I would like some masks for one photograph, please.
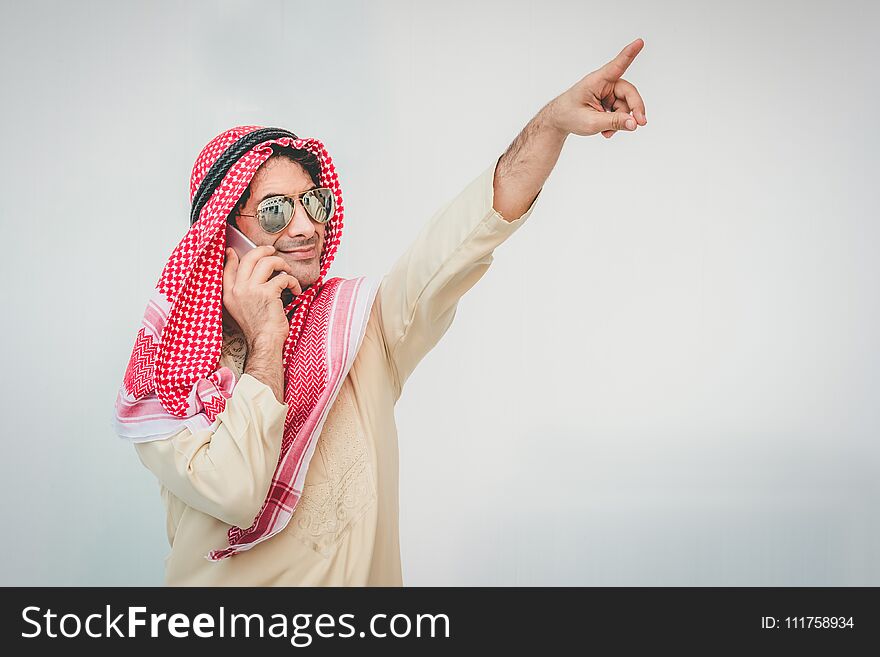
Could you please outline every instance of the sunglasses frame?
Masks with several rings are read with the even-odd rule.
[[[296,211],[296,205],[297,199],[302,204],[307,214],[311,220],[321,224],[325,224],[331,220],[335,214],[336,208],[335,198],[331,189],[326,187],[317,187],[295,195],[274,195],[263,200],[257,207],[256,214],[252,214],[238,213],[239,216],[256,217],[261,228],[266,232],[270,234],[275,234],[279,233],[287,228],[291,222]],[[267,230],[261,218],[261,211],[267,204],[278,201],[278,199],[284,199],[291,202],[292,208],[290,216],[282,227],[275,231]],[[332,208],[326,219],[319,221],[313,217],[303,202],[302,197],[318,191],[327,191],[332,204]]]

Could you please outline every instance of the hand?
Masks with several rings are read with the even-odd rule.
[[[226,249],[227,258],[223,274],[223,303],[227,311],[242,330],[250,350],[257,344],[274,348],[283,346],[289,331],[289,323],[284,311],[280,294],[285,289],[290,289],[295,295],[302,294],[300,283],[291,273],[291,268],[281,257],[273,255],[276,251],[274,247],[266,245],[255,248],[247,253],[239,260],[237,253],[231,248]],[[283,272],[273,277],[273,271]]]
[[[614,59],[587,75],[565,92],[552,101],[548,107],[551,125],[565,134],[571,133],[583,136],[593,135],[600,132],[608,139],[618,130],[634,131],[638,125],[646,126],[645,105],[635,86],[621,77],[645,44],[642,39],[637,39],[624,48]]]

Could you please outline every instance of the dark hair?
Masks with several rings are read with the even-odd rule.
[[[285,158],[300,165],[308,174],[316,186],[320,186],[320,179],[321,169],[320,162],[317,156],[309,151],[275,144],[271,146],[273,153],[265,162],[278,158]],[[235,216],[244,206],[250,197],[251,191],[249,186],[243,193],[237,204],[232,210],[227,221],[237,228],[235,221]]]

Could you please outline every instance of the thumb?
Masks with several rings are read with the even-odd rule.
[[[636,121],[630,114],[623,112],[606,112],[597,114],[598,132],[608,130],[616,131],[621,130],[632,131],[636,129]]]

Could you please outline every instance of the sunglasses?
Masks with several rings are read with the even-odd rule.
[[[285,229],[292,220],[295,210],[295,201],[299,199],[308,215],[313,221],[323,224],[329,221],[335,213],[335,203],[332,190],[328,188],[316,188],[294,196],[279,195],[264,199],[258,206],[255,215],[239,213],[241,216],[256,217],[263,230],[269,233],[278,233]]]

